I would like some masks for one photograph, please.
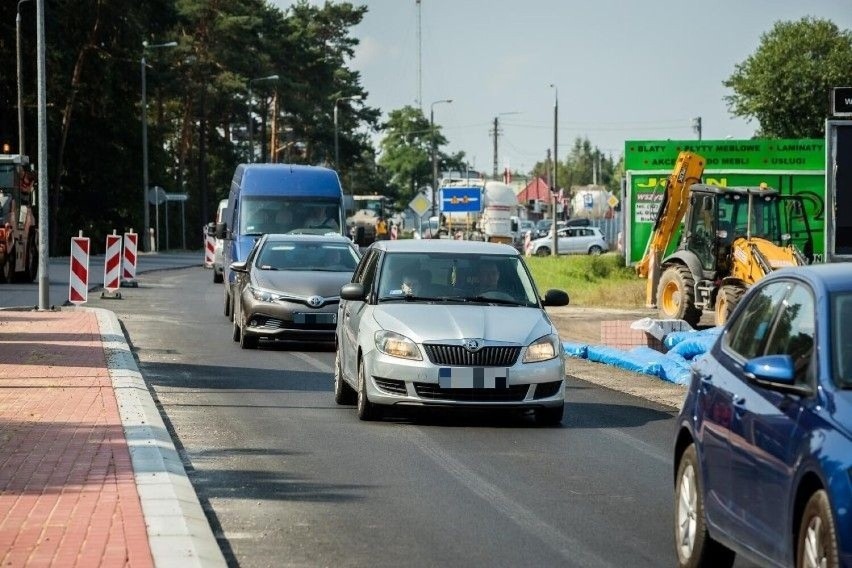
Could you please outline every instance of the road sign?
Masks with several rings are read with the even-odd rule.
[[[431,201],[427,197],[422,194],[418,194],[409,204],[409,206],[418,216],[422,217],[431,207]]]
[[[852,117],[852,87],[836,87],[832,89],[831,96],[831,114],[836,117]]]
[[[481,211],[481,189],[478,187],[456,187],[450,188],[442,188],[441,207],[442,212],[473,212],[477,213]]]
[[[184,193],[165,193],[165,201],[171,201],[184,202],[188,200],[188,194]]]
[[[148,194],[148,203],[155,205],[161,205],[166,202],[167,198],[167,194],[163,188],[157,186],[149,189]]]
[[[611,208],[615,208],[618,205],[619,201],[614,195],[611,195],[608,200],[608,204]]]

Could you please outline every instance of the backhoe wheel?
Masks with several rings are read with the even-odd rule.
[[[15,252],[14,248],[9,248],[5,261],[0,264],[0,283],[5,283],[3,282],[11,283],[14,272],[14,266]]]
[[[717,295],[715,307],[715,324],[718,326],[724,325],[728,320],[745,292],[744,288],[734,285],[726,285],[721,287]]]
[[[694,327],[699,323],[702,313],[700,309],[695,306],[695,282],[692,274],[688,267],[678,265],[667,268],[663,273],[658,286],[657,303],[661,319],[682,319]]]

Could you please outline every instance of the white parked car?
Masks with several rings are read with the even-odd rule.
[[[609,250],[606,239],[598,227],[566,227],[558,230],[558,254],[583,254],[598,255]],[[539,238],[532,241],[532,253],[539,256],[550,256],[553,243],[552,233],[544,237]]]

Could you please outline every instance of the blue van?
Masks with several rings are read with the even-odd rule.
[[[225,287],[224,296],[224,314],[232,318],[233,310],[232,288],[236,277],[229,267],[231,263],[244,260],[258,239],[265,233],[346,234],[342,188],[337,174],[334,170],[323,167],[285,164],[239,164],[236,169],[229,192],[228,203],[222,222],[216,226],[217,237],[224,239],[223,248],[223,258]]]

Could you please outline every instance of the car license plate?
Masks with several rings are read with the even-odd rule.
[[[440,367],[439,372],[439,384],[440,388],[461,389],[503,389],[508,387],[509,368],[457,367]]]
[[[336,324],[337,320],[337,313],[306,313],[296,312],[293,316],[294,323],[299,324]]]

